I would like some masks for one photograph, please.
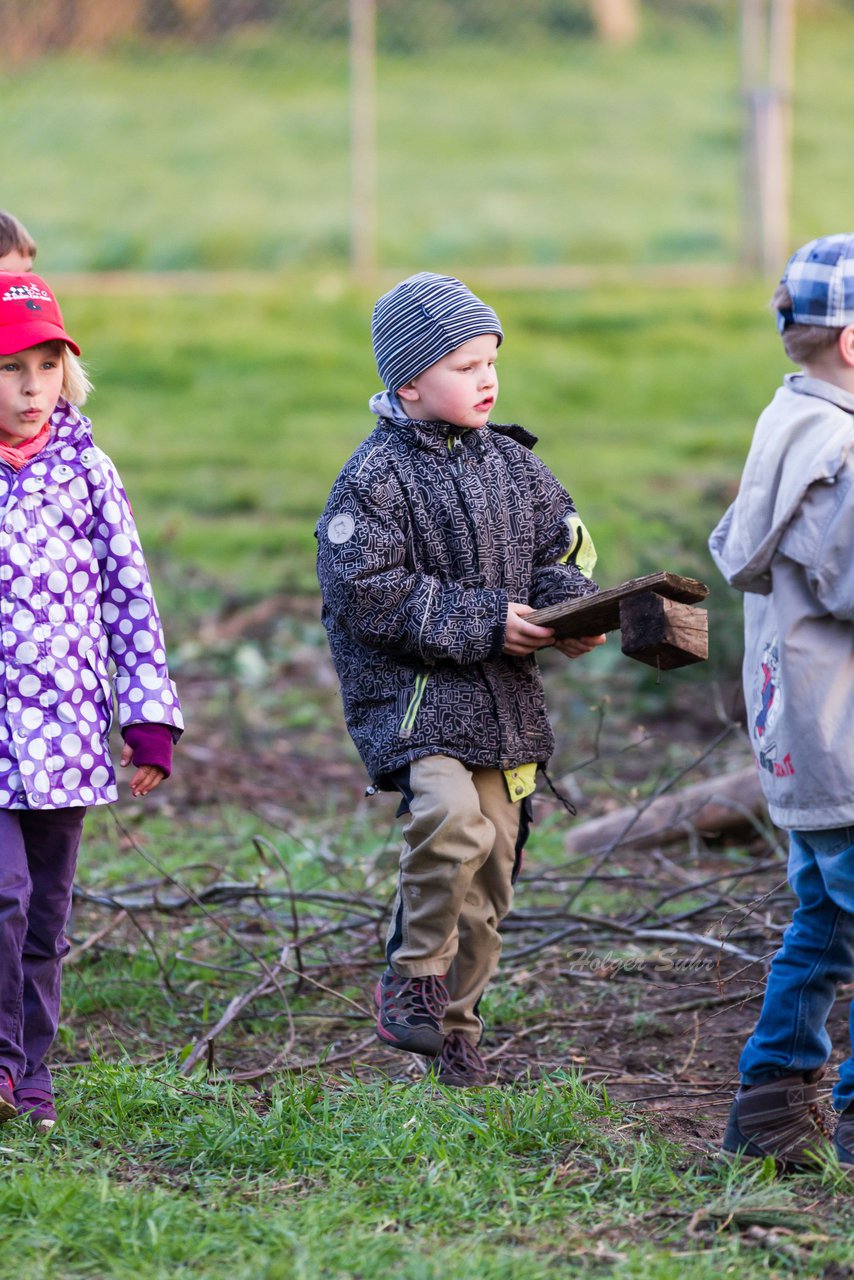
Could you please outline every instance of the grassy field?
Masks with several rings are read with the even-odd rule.
[[[30,1280],[407,1280],[546,1280],[555,1275],[645,1280],[851,1279],[851,1187],[833,1176],[780,1180],[769,1167],[730,1171],[690,1142],[673,1140],[655,1112],[623,1106],[562,1062],[507,1089],[452,1095],[385,1076],[372,1060],[325,1062],[328,1047],[370,1021],[363,997],[381,950],[369,935],[362,967],[335,969],[336,990],[268,998],[234,1025],[227,1068],[270,1058],[284,1041],[291,1015],[325,1047],[311,1066],[242,1086],[218,1073],[179,1074],[193,1041],[280,951],[289,920],[235,912],[233,933],[219,935],[208,915],[120,914],[111,897],[131,885],[143,896],[170,873],[198,890],[218,877],[291,891],[328,889],[353,899],[388,896],[398,839],[395,824],[315,779],[315,766],[351,762],[316,620],[313,528],[337,469],[372,425],[366,402],[378,385],[368,337],[375,292],[348,282],[346,57],[342,46],[273,36],[261,28],[220,49],[131,47],[104,58],[64,57],[3,71],[3,197],[40,239],[39,270],[57,282],[70,330],[79,337],[97,388],[89,406],[99,442],[120,465],[149,554],[179,678],[196,700],[175,786],[146,811],[127,801],[90,817],[79,882],[103,904],[78,903],[74,938],[91,944],[69,967],[57,1058],[63,1123],[49,1140],[13,1123],[0,1130],[1,1254]],[[458,271],[497,307],[505,327],[499,419],[520,421],[540,435],[539,452],[566,483],[596,537],[603,586],[663,566],[711,582],[713,662],[687,675],[711,709],[714,677],[737,666],[739,627],[705,549],[706,535],[731,496],[757,414],[787,369],[760,283],[678,290],[645,283],[575,291],[497,292],[484,283],[489,265],[729,263],[738,250],[738,103],[734,4],[726,22],[665,28],[652,16],[636,51],[607,51],[588,41],[506,48],[430,41],[380,58],[381,248],[385,263]],[[851,6],[799,5],[793,239],[847,226],[850,202],[839,159],[849,153]],[[667,707],[668,688],[625,692],[614,675],[627,666],[613,646],[593,664],[594,678],[558,687],[561,769],[583,756],[609,698],[615,718],[590,791],[614,799],[644,795],[686,764],[676,719],[633,758],[641,717]],[[122,267],[230,269],[255,273],[211,287],[62,287],[61,273]],[[306,597],[267,639],[220,644],[214,624],[228,609],[283,592]],[[579,988],[536,1005],[537,979],[514,971],[494,985],[492,1017],[526,1025],[570,1006]],[[282,807],[300,787],[314,807],[284,834],[238,792],[259,776]],[[565,862],[565,820],[538,824],[528,849],[534,865],[554,873]],[[593,915],[634,902],[635,882],[590,886],[578,907]],[[221,755],[218,790],[196,775]],[[732,849],[722,859],[748,868],[756,850]]]
[[[241,598],[282,590],[313,591],[314,526],[338,468],[372,426],[366,400],[379,385],[368,339],[373,295],[338,282],[282,279],[238,292],[206,296],[88,296],[76,293],[64,300],[68,322],[85,349],[97,389],[89,407],[99,440],[120,466],[163,589],[172,589],[160,567],[180,565],[181,612],[185,611],[196,581],[203,601],[205,580]],[[787,367],[766,304],[767,288],[750,284],[741,288],[694,290],[643,289],[566,293],[490,293],[508,334],[501,353],[499,419],[522,422],[540,435],[539,452],[567,485],[592,529],[600,552],[599,578],[605,585],[659,567],[711,576],[704,540],[735,485],[756,415]]]
[[[649,7],[640,44],[620,51],[574,36],[507,42],[450,39],[439,24],[407,51],[380,55],[378,77],[380,261],[393,269],[472,267],[507,264],[725,262],[739,255],[741,117],[737,4],[718,5],[710,23],[665,22]],[[3,204],[18,213],[37,235],[45,272],[126,267],[147,269],[340,267],[347,259],[350,230],[349,111],[346,49],[342,43],[309,39],[312,29],[298,25],[248,30],[228,44],[207,47],[137,45],[104,57],[59,56],[31,65],[6,67],[1,81]],[[851,6],[827,1],[798,7],[792,229],[794,242],[848,224],[850,200],[839,157],[846,155],[853,91],[846,56],[854,31]]]
[[[179,1073],[189,1044],[258,973],[253,958],[263,953],[274,964],[289,913],[234,908],[226,938],[199,912],[168,920],[132,910],[133,928],[111,932],[68,968],[56,1074],[62,1122],[50,1137],[38,1137],[16,1122],[0,1129],[0,1209],[5,1249],[27,1280],[434,1280],[452,1273],[467,1280],[545,1280],[569,1274],[587,1279],[672,1280],[726,1277],[850,1278],[851,1184],[833,1173],[780,1180],[769,1164],[734,1169],[718,1163],[697,1144],[673,1139],[653,1109],[619,1105],[603,1086],[583,1085],[571,1062],[498,1090],[454,1092],[398,1075],[407,1058],[366,1070],[366,1055],[235,1084],[224,1071]],[[145,877],[160,865],[200,891],[218,861],[224,881],[358,894],[366,903],[385,893],[391,869],[380,839],[353,820],[307,824],[301,835],[266,832],[288,871],[261,870],[251,845],[259,820],[223,807],[216,815],[163,813],[145,822],[134,821],[119,848],[109,813],[93,814],[83,879],[94,890],[146,897]],[[286,1040],[289,1020],[311,1026],[329,1054],[354,1028],[370,1033],[364,1002],[365,976],[337,966],[333,989],[287,987],[248,1007],[217,1052],[233,1071],[271,1058]],[[544,1004],[529,970],[515,968],[493,984],[488,1003],[489,1024],[541,1030],[544,1018],[560,1019],[585,993],[564,983]],[[542,870],[564,859],[560,826],[547,826],[531,846]],[[105,921],[77,903],[75,937]],[[596,897],[586,897],[577,908],[595,910]],[[614,888],[600,908],[615,911]]]
[[[252,978],[258,923],[219,941],[205,915],[183,919],[168,952],[158,926],[142,921],[131,945],[109,936],[69,969],[59,1050],[63,1122],[55,1138],[42,1141],[13,1123],[0,1132],[3,1241],[32,1280],[157,1280],[163,1278],[430,1280],[450,1272],[477,1280],[544,1280],[560,1274],[663,1280],[681,1277],[850,1276],[850,1188],[835,1177],[779,1181],[770,1168],[729,1171],[687,1149],[641,1111],[628,1111],[565,1069],[481,1095],[451,1096],[375,1073],[323,1065],[266,1079],[260,1092],[199,1071],[188,1079],[178,1069],[194,1038]],[[192,639],[200,621],[223,606],[280,591],[312,592],[312,526],[340,462],[369,426],[365,402],[377,383],[366,335],[373,296],[329,278],[198,297],[73,293],[64,300],[69,325],[84,345],[99,390],[91,405],[99,439],[122,468],[157,574],[168,631],[179,639],[178,680],[221,661],[233,683],[207,686],[206,722],[216,724],[216,698],[253,774],[252,742],[327,724],[334,690],[295,675],[281,707],[268,680],[292,658],[251,645],[218,657]],[[659,565],[711,576],[703,540],[737,475],[754,417],[785,367],[761,289],[618,291],[491,296],[504,320],[502,415],[539,429],[545,458],[568,481],[600,542],[604,583]],[[379,819],[320,794],[313,816],[284,838],[238,802],[239,765],[218,799],[193,797],[194,752],[222,749],[223,736],[198,716],[181,765],[188,802],[142,813],[138,804],[92,815],[81,874],[82,886],[105,894],[180,869],[181,882],[201,886],[214,874],[274,884],[253,853],[257,835],[276,844],[290,885],[371,897],[387,893],[396,835]],[[319,1019],[320,1037],[340,1035],[342,997],[366,1016],[359,972],[333,997],[289,999],[294,1018]],[[269,1058],[286,1034],[282,1008],[275,999],[240,1024],[248,1056]],[[634,771],[641,791],[684,764],[684,750],[663,740]],[[511,980],[496,985],[490,1008],[498,1018],[532,1017],[525,990]],[[564,825],[538,827],[528,851],[541,866],[564,861]],[[616,697],[617,685],[604,679],[566,693],[562,716],[586,696]],[[295,622],[279,643],[292,649],[323,644],[319,633]],[[593,888],[579,906],[591,912],[617,909],[618,893]],[[630,789],[630,765],[619,742],[609,766],[615,785]],[[76,926],[78,939],[110,922],[110,914]],[[564,729],[562,750],[585,751]]]
[[[523,48],[512,61],[503,47],[469,43],[381,59],[379,71],[380,259],[395,264],[495,263],[730,258],[735,250],[738,209],[737,54],[733,37],[688,35],[678,53],[652,42],[641,58],[608,53],[585,40]],[[59,269],[340,266],[348,256],[350,188],[347,59],[345,46],[261,35],[222,50],[133,50],[107,58],[64,57],[4,76],[0,96],[5,118],[15,120],[14,145],[51,158],[37,173],[17,170],[3,197],[37,233],[47,261]],[[84,174],[78,173],[81,132],[100,163]],[[672,95],[691,83],[682,112],[672,112]],[[662,182],[673,196],[663,217],[659,196]],[[647,166],[632,158],[642,154],[656,158]],[[656,146],[665,131],[669,147]]]
[[[420,1087],[301,1078],[276,1088],[259,1111],[239,1089],[178,1079],[168,1069],[153,1071],[99,1061],[75,1075],[68,1092],[69,1132],[62,1142],[5,1136],[2,1156],[9,1174],[0,1184],[5,1246],[29,1280],[105,1277],[128,1280],[229,1276],[236,1280],[340,1280],[353,1277],[434,1280],[449,1274],[473,1280],[544,1280],[561,1275],[639,1280],[709,1280],[722,1276],[849,1276],[845,1213],[835,1228],[815,1230],[803,1189],[786,1188],[761,1169],[751,1174],[687,1169],[678,1152],[566,1075],[510,1092],[455,1096]],[[752,1241],[738,1235],[738,1223],[756,1223]],[[659,1237],[654,1248],[643,1241],[652,1226]],[[691,1220],[694,1244],[683,1236]]]

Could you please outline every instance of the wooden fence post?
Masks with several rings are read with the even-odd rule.
[[[356,276],[365,279],[373,279],[377,266],[377,183],[378,177],[377,154],[376,85],[376,0],[350,0],[351,151],[351,267]]]
[[[745,265],[751,270],[766,276],[780,271],[788,254],[789,226],[791,131],[795,16],[794,0],[741,0],[741,74],[745,116],[743,136],[743,223],[742,254]]]

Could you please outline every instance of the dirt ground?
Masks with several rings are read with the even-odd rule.
[[[758,1013],[766,968],[792,909],[777,834],[746,818],[743,830],[720,841],[684,834],[639,848],[620,844],[597,869],[580,910],[574,896],[591,867],[568,854],[564,866],[525,867],[506,935],[497,1000],[483,1002],[487,1031],[482,1047],[499,1084],[569,1068],[650,1118],[656,1127],[704,1158],[718,1145],[735,1081],[737,1057]],[[200,1058],[264,1091],[278,1073],[322,1065],[329,1073],[418,1078],[419,1061],[387,1049],[374,1038],[370,995],[382,966],[382,942],[389,903],[368,884],[358,894],[335,892],[288,896],[275,904],[221,872],[188,902],[173,883],[91,900],[84,885],[74,912],[75,945],[90,953],[147,943],[163,956],[186,943],[187,921],[204,919],[228,933],[225,949],[243,946],[285,938],[286,965],[234,966],[236,976],[211,1001],[206,1022],[186,1018]],[[304,830],[316,812],[328,826],[331,811],[351,815],[377,803],[377,825],[394,830],[391,798],[365,801],[365,774],[345,742],[334,675],[317,636],[316,604],[290,601],[288,631],[282,634],[273,608],[214,623],[196,639],[206,659],[188,661],[179,676],[190,725],[167,800],[179,831],[183,815],[214,812],[223,795],[285,831]],[[664,716],[638,736],[633,710],[612,711],[607,733],[598,728],[592,787],[583,771],[566,779],[585,820],[626,800],[633,778],[664,777],[699,759],[684,781],[745,763],[745,744],[736,733],[706,759],[702,753],[719,728],[708,698],[690,688],[668,698]],[[101,1033],[91,1013],[61,1055],[71,1061]],[[847,1040],[847,990],[837,1003],[829,1029],[838,1053]],[[537,803],[538,818],[571,821],[548,792]],[[116,1014],[105,1010],[103,1035],[135,1036]],[[216,1021],[242,995],[246,1004],[204,1045]],[[636,735],[639,746],[631,755],[620,746]]]

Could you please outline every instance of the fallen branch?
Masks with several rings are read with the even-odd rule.
[[[673,930],[661,929],[641,929],[633,931],[634,938],[683,943],[688,943],[731,954],[750,962],[761,963],[761,957],[753,955],[739,947],[722,939],[698,933],[681,932]]]
[[[569,853],[596,854],[626,844],[637,846],[670,842],[683,839],[687,831],[708,838],[745,830],[764,810],[764,803],[755,766],[750,766],[733,773],[697,782],[672,795],[661,795],[642,807],[626,806],[610,814],[584,823],[570,830],[565,847]]]

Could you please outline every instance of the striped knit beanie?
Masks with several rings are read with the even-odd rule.
[[[407,278],[378,300],[374,309],[371,328],[373,345],[380,377],[389,391],[395,392],[418,374],[470,339],[488,333],[496,334],[500,345],[504,333],[494,310],[478,298],[457,278],[422,272]]]

